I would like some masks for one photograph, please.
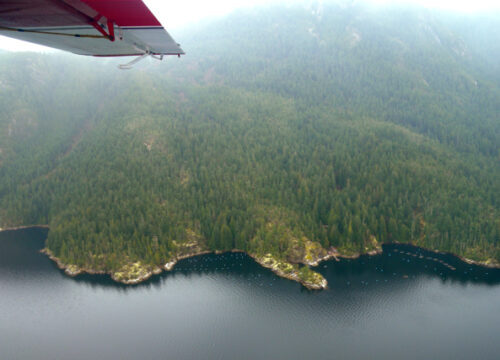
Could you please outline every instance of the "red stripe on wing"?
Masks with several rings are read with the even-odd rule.
[[[123,27],[130,26],[161,26],[160,22],[155,17],[147,7],[141,0],[80,0],[95,10],[100,14],[113,21],[119,26]]]
[[[114,21],[117,25],[122,27],[131,26],[162,26],[147,7],[141,0],[14,0],[1,1],[0,3],[0,25],[5,27],[18,28],[41,27],[73,26],[89,24],[89,20],[98,17],[103,16],[110,20]]]

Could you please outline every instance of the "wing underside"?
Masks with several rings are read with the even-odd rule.
[[[0,35],[7,36],[83,55],[104,56],[121,56],[151,54],[162,55],[182,55],[183,51],[144,4],[141,0],[13,0],[0,2]]]

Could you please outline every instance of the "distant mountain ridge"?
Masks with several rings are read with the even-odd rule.
[[[416,7],[370,7],[360,3],[352,6],[329,4],[322,4],[320,9],[308,9],[298,6],[283,11],[281,7],[272,8],[263,16],[250,17],[247,13],[238,14],[193,35],[187,45],[200,66],[212,67],[229,82],[251,87],[265,88],[283,95],[350,109],[355,107],[370,116],[375,109],[383,112],[386,118],[429,135],[429,127],[436,127],[424,118],[441,116],[432,103],[437,101],[460,122],[478,112],[488,114],[488,124],[480,134],[492,141],[490,130],[493,125],[496,139],[500,135],[498,123],[494,120],[499,112],[499,104],[488,96],[498,97],[498,82],[490,65],[492,60],[478,54],[485,52],[469,35],[467,44],[460,34],[467,34],[467,30],[459,28],[453,15],[445,21],[439,18],[439,13]],[[414,106],[426,107],[428,112],[420,115],[411,113]],[[468,29],[478,28],[475,33],[482,34],[480,27],[470,20],[465,24]],[[488,35],[493,48],[499,31]],[[400,111],[413,118],[402,121]],[[443,129],[431,129],[440,132],[439,136],[448,136]],[[488,103],[480,102],[481,98],[488,98]],[[208,35],[218,41],[207,41]],[[490,151],[495,151],[495,144],[491,145]],[[500,25],[500,15],[495,21]]]

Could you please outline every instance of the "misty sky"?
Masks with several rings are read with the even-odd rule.
[[[238,8],[250,7],[273,3],[284,2],[288,4],[292,2],[309,2],[306,0],[295,0],[291,1],[275,0],[214,0],[210,1],[196,0],[169,1],[161,0],[143,0],[160,21],[175,38],[175,30],[182,27],[201,20],[208,18],[224,16]],[[494,9],[500,10],[500,0],[368,0],[371,2],[379,4],[396,3],[417,3],[432,8],[446,9],[463,12],[469,12],[482,11]],[[16,51],[51,51],[51,49],[20,41],[0,36],[0,49]],[[355,2],[355,0],[343,0]]]

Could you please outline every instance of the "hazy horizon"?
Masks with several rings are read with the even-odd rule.
[[[191,26],[199,22],[224,17],[239,9],[265,6],[275,4],[284,4],[289,5],[327,3],[344,3],[348,4],[363,3],[370,3],[377,6],[396,5],[419,5],[427,8],[467,14],[476,13],[484,14],[491,11],[500,12],[500,3],[493,0],[477,0],[473,2],[462,0],[325,0],[294,0],[290,1],[276,0],[216,0],[209,3],[197,0],[178,2],[165,2],[161,0],[142,0],[175,39],[175,32],[183,28]],[[28,51],[47,52],[60,51],[54,49],[7,37],[0,36],[0,49],[10,51]]]

